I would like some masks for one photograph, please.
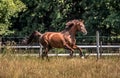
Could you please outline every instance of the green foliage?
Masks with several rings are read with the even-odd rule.
[[[86,0],[85,4],[83,5],[86,6],[87,4],[87,7],[85,7],[85,14],[84,12],[83,17],[86,21],[86,25],[89,26],[89,30],[87,30],[91,33],[89,33],[90,35],[95,33],[96,30],[99,30],[101,34],[101,35],[105,35],[109,36],[116,35],[116,36],[120,35],[120,31],[118,30],[120,27],[119,28],[120,22],[120,13],[119,8],[120,10],[119,6],[120,6],[118,3],[118,0],[113,0],[115,1],[111,0],[97,0],[99,1],[93,0],[88,3],[88,1]]]
[[[0,23],[0,35],[7,33],[5,32],[10,32],[8,29],[8,25],[3,23]]]
[[[100,35],[109,36],[120,36],[120,30],[119,32],[120,24],[120,7],[119,0],[88,0],[90,1],[86,0],[79,1],[81,0],[76,1],[72,0],[1,0],[0,3],[0,27],[1,29],[0,34],[3,34],[10,31],[10,30],[14,30],[14,36],[26,36],[32,32],[32,31],[37,30],[43,33],[47,31],[60,31],[64,29],[65,27],[65,23],[70,20],[75,19],[83,19],[85,20],[85,24],[88,31],[88,35],[92,36],[95,35],[96,30],[98,30],[100,31]],[[78,36],[81,36],[81,34],[78,34]]]
[[[14,32],[8,29],[10,28],[12,24],[11,19],[11,17],[17,17],[17,13],[21,11],[21,9],[22,11],[24,7],[25,9],[25,5],[19,0],[1,0],[0,3],[0,35],[6,34],[5,35],[9,33],[10,33]]]

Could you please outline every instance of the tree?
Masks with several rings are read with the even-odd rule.
[[[25,5],[19,0],[0,0],[0,35],[5,35],[15,32],[12,30],[10,30],[12,24],[11,19],[11,17],[17,17],[17,13],[24,10],[25,9]]]
[[[85,0],[83,4],[85,11],[84,15],[83,13],[83,17],[86,21],[86,25],[89,27],[89,31],[88,29],[90,35],[93,35],[97,29],[98,30],[99,30],[101,34],[102,35],[111,36],[116,34],[117,36],[120,35],[120,31],[118,30],[120,27],[119,28],[120,22],[120,12],[119,8],[120,10],[119,0],[113,0],[115,1],[111,0],[90,0],[89,2],[86,0],[86,2]]]
[[[11,30],[14,30],[16,34],[12,34],[14,35],[21,36],[25,36],[29,34],[33,31],[35,30],[39,30],[42,34],[43,33],[47,31],[60,31],[64,29],[65,27],[65,23],[70,20],[75,19],[84,19],[85,21],[85,25],[88,31],[88,35],[95,35],[96,30],[99,30],[101,34],[99,35],[114,36],[114,35],[119,36],[120,34],[119,28],[120,22],[120,13],[119,8],[120,10],[119,0],[88,0],[81,0],[83,1],[76,0],[78,1],[72,0],[21,0],[25,5],[22,7],[16,7],[22,9],[20,11],[14,10],[17,12],[18,16],[14,16],[14,14],[8,16],[10,16],[9,22],[10,20],[10,25],[7,26],[11,26]],[[26,10],[23,9],[27,6]],[[12,1],[14,0],[9,0]]]
[[[16,33],[17,31],[19,35],[27,35],[31,33],[31,31],[38,30],[43,33],[47,31],[60,31],[64,29],[65,28],[65,24],[68,20],[75,19],[80,19],[82,16],[82,14],[84,11],[81,6],[81,1],[76,1],[78,2],[71,0],[50,0],[52,1],[46,0],[22,0],[22,2],[26,4],[27,10],[24,12],[20,12],[18,18],[14,18],[13,25],[13,29],[17,30]],[[77,4],[78,3],[80,4]],[[79,12],[76,12],[77,11]]]

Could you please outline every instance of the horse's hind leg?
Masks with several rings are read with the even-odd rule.
[[[47,48],[44,48],[44,51],[42,51],[42,58],[44,61],[44,57],[47,57],[47,50],[48,52]]]
[[[73,57],[73,51],[70,51],[70,56]]]
[[[46,51],[42,51],[42,58],[44,61],[45,52]]]
[[[51,48],[50,47],[46,47],[45,52],[45,53],[46,58],[49,62],[48,53]]]

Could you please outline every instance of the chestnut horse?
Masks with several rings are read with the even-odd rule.
[[[43,34],[42,34],[37,31],[33,32],[29,38],[28,37],[27,44],[31,43],[35,38],[37,42],[38,40],[41,45],[42,43],[43,49],[44,47],[44,52],[42,53],[42,57],[43,59],[45,55],[48,59],[48,54],[49,50],[51,50],[53,48],[63,48],[67,49],[71,51],[70,55],[73,56],[73,53],[75,49],[78,49],[81,57],[82,55],[82,53],[81,48],[80,48],[76,46],[76,42],[75,35],[77,31],[79,31],[85,34],[87,34],[87,31],[84,25],[84,21],[82,20],[70,20],[72,21],[68,21],[66,24],[66,26],[64,30],[60,32],[46,32]]]

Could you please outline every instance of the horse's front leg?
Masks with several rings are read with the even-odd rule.
[[[66,47],[69,51],[70,49],[70,56],[73,57],[73,55],[74,49],[68,45],[66,43],[65,45],[65,49]]]
[[[78,49],[79,51],[79,56],[82,58],[86,57],[85,56],[82,51],[83,50],[75,45],[73,47],[74,49]]]

